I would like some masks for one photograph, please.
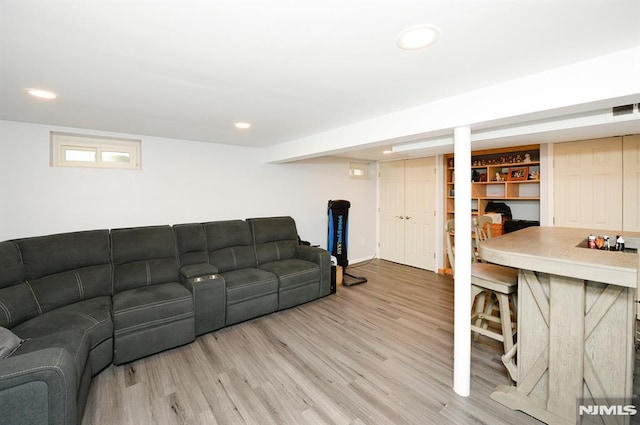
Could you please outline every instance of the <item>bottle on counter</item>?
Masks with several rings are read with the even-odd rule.
[[[625,241],[621,234],[616,237],[616,249],[619,251],[624,251],[625,247]]]
[[[597,248],[596,247],[596,236],[591,234],[591,235],[588,236],[588,242],[587,244],[588,248],[593,249]]]
[[[604,249],[606,250],[611,250],[610,239],[608,235],[604,235]]]

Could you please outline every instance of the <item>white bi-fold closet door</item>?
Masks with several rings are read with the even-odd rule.
[[[380,163],[380,258],[432,271],[436,270],[435,255],[436,168],[435,157],[424,158]]]
[[[640,135],[623,136],[623,206],[622,210],[623,216],[623,231],[640,232]]]
[[[622,230],[622,139],[616,137],[554,144],[554,222],[556,226],[592,228],[607,230]]]
[[[556,226],[577,227],[616,231],[640,231],[640,135],[626,136],[554,144],[554,222]]]

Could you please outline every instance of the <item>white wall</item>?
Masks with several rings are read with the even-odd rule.
[[[280,215],[289,215],[295,218],[301,238],[327,248],[327,200],[332,199],[346,199],[352,202],[349,223],[349,258],[352,263],[376,255],[376,182],[373,176],[369,180],[349,179],[348,174],[349,161],[338,159],[320,159],[288,164],[265,164],[264,152],[260,149],[141,136],[0,121],[0,240],[81,230],[206,221]],[[50,134],[51,130],[142,139],[142,171],[135,171],[50,167]]]

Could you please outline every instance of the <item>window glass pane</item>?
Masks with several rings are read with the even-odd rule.
[[[125,139],[78,134],[51,132],[51,165],[55,167],[84,167],[117,169],[140,170],[140,160],[141,140]]]
[[[92,162],[96,162],[96,152],[94,151],[87,150],[65,149],[64,153],[66,161],[73,161]]]
[[[103,162],[122,163],[129,163],[131,160],[131,154],[127,152],[123,152],[103,151],[101,154],[101,158]]]

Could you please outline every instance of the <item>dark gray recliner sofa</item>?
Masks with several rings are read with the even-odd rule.
[[[13,355],[0,361],[0,422],[10,424],[76,424],[82,416],[92,376],[111,363],[113,354],[113,327],[111,319],[111,287],[112,283],[108,229],[29,238],[0,244],[0,326],[9,328],[24,341]]]
[[[303,303],[330,294],[330,256],[325,250],[297,245],[297,232],[294,221],[290,216],[181,225],[77,232],[0,242],[0,327],[9,329],[24,341],[8,358],[0,358],[0,422],[15,425],[38,424],[75,425],[81,420],[92,376],[110,364],[121,364],[193,341],[195,337],[228,325]]]

